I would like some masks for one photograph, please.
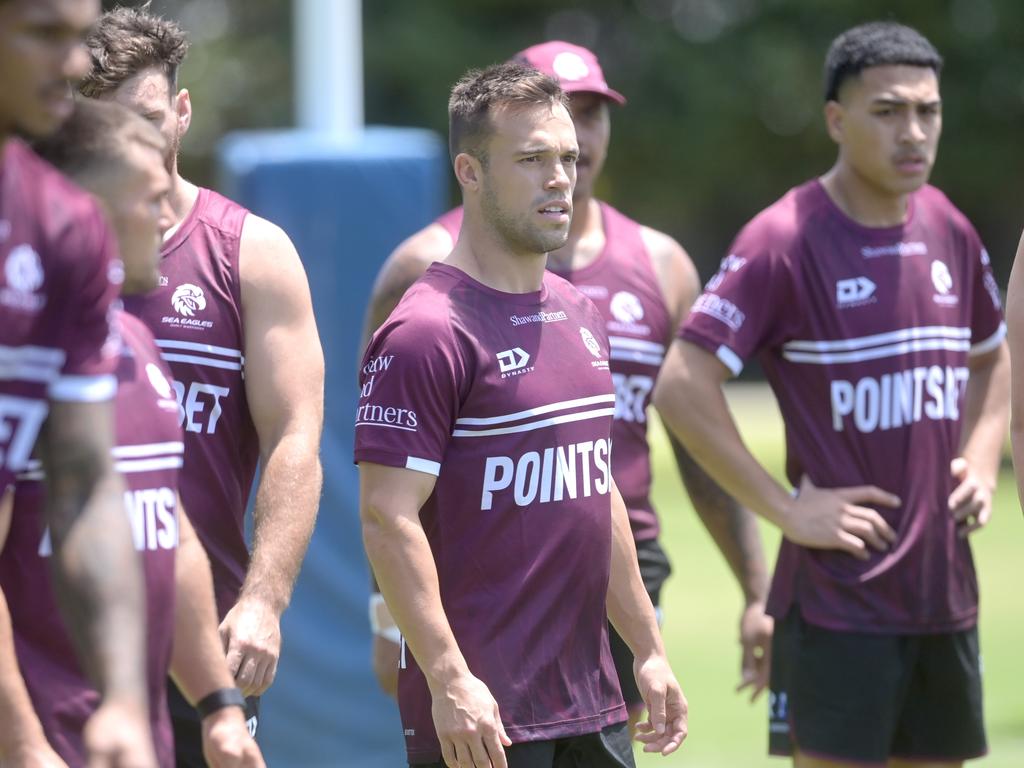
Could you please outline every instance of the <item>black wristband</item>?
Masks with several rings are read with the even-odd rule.
[[[202,720],[209,715],[226,707],[237,706],[245,710],[246,706],[246,700],[239,689],[233,687],[219,689],[206,696],[198,702],[195,708]]]

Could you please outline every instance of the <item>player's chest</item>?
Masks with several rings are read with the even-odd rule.
[[[801,276],[800,302],[806,325],[835,337],[879,333],[908,328],[932,326],[969,327],[971,304],[971,274],[965,256],[934,247],[923,241],[912,240],[890,245],[864,246],[851,253],[832,254],[832,259],[818,252],[812,260],[805,260]]]
[[[495,327],[474,339],[475,375],[463,401],[460,418],[491,418],[524,412],[558,415],[570,403],[585,407],[614,401],[613,388],[609,368],[609,351],[606,337],[590,318],[583,318],[570,312],[555,311],[518,316],[534,320],[517,326]]]

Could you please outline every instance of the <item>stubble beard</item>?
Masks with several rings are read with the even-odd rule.
[[[481,200],[482,211],[488,223],[513,252],[527,254],[545,254],[563,247],[568,239],[568,227],[556,230],[546,230],[532,225],[524,219],[508,215],[500,206],[491,188],[485,188]]]

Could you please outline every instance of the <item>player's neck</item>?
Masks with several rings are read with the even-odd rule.
[[[187,217],[196,203],[199,193],[199,188],[179,175],[176,166],[172,173],[173,183],[169,196],[169,201],[175,217],[174,223],[168,234],[176,230]]]
[[[898,226],[904,223],[907,218],[909,194],[892,194],[880,189],[866,180],[849,167],[837,163],[832,169],[822,176],[820,180],[827,194],[843,213],[860,225],[872,228],[882,228]]]
[[[451,253],[443,262],[461,270],[480,283],[499,291],[516,294],[529,293],[540,290],[547,259],[546,254],[521,253],[513,250],[503,238],[483,221],[466,215],[459,239]]]
[[[584,268],[595,261],[603,249],[605,242],[603,224],[599,203],[592,196],[581,200],[574,200],[574,209],[568,239],[565,246],[548,254],[548,267],[557,272],[567,272]]]

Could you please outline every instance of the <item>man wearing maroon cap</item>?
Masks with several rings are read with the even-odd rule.
[[[666,347],[699,291],[698,275],[686,252],[669,236],[639,224],[593,196],[594,185],[604,165],[610,136],[609,101],[622,105],[626,98],[608,86],[596,55],[585,48],[557,40],[529,47],[512,58],[557,79],[569,98],[580,150],[573,199],[574,212],[567,244],[548,254],[547,269],[565,278],[595,303],[603,316],[611,345],[611,368],[616,390],[613,475],[628,507],[642,573],[654,606],[658,606],[662,585],[670,573],[669,561],[658,543],[659,523],[649,498],[651,474],[647,436],[647,407]],[[741,618],[742,687],[750,687],[756,696],[767,683],[765,648],[772,630],[763,610],[768,581],[759,534],[751,514],[723,493],[678,445],[674,445],[678,466],[692,502],[738,579],[746,601]],[[434,262],[445,258],[458,240],[463,210],[458,206],[398,246],[381,268],[371,296],[364,330],[364,344],[393,310],[409,286]],[[371,595],[371,621],[374,631],[374,668],[381,686],[393,695],[397,686],[399,635],[380,595]],[[634,724],[644,706],[632,674],[632,654],[613,630],[610,639],[625,700]]]

